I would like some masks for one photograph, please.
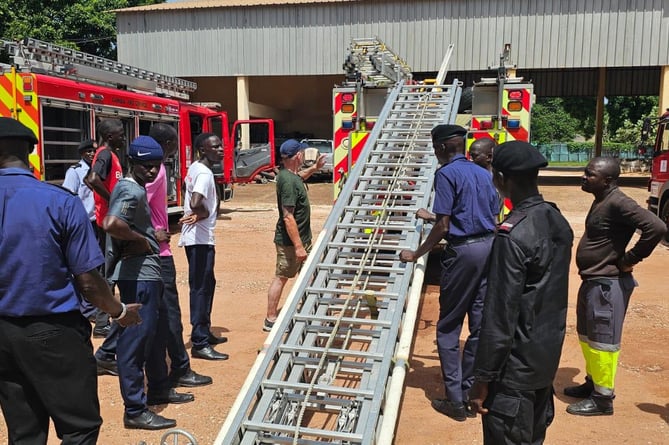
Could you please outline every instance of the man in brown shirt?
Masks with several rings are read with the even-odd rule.
[[[618,159],[599,157],[589,161],[582,179],[582,189],[594,195],[595,199],[586,218],[584,234],[577,248],[576,261],[582,280],[578,295],[577,310],[577,330],[586,365],[586,382],[582,385],[565,388],[564,393],[569,396],[584,399],[567,407],[567,412],[575,415],[592,416],[613,414],[614,382],[620,348],[623,322],[631,294],[637,284],[631,273],[635,265],[650,255],[667,230],[665,223],[656,216],[620,191],[617,185],[620,169]],[[627,247],[633,235],[638,229],[642,235],[631,248]]]

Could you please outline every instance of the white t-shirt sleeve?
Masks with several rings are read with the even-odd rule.
[[[210,195],[210,175],[205,172],[201,172],[196,175],[193,181],[193,186],[192,193],[198,193],[202,195],[205,199],[210,198],[209,193]]]

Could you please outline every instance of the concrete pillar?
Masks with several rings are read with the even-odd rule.
[[[237,79],[237,115],[238,120],[248,120],[250,116],[249,113],[249,96],[248,77],[243,76],[239,76]]]
[[[661,73],[659,95],[659,99],[658,114],[661,115],[669,108],[669,66],[663,66],[661,69]]]
[[[249,109],[249,92],[248,77],[240,76],[237,79],[237,120],[247,120],[250,118]],[[250,148],[250,130],[249,125],[242,125],[240,139],[238,142],[238,147],[243,149],[246,148]],[[239,147],[239,142],[241,142],[241,147]]]
[[[602,151],[603,133],[604,107],[604,102],[606,82],[606,67],[599,67],[599,73],[598,88],[596,104],[595,139],[595,156],[601,156]]]

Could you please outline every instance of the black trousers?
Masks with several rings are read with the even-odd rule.
[[[489,387],[489,393],[484,403],[485,407],[489,409],[488,414],[482,417],[484,445],[538,445],[543,444],[548,426],[552,423],[554,416],[553,386],[534,390],[519,390],[508,388],[501,384],[492,382]]]
[[[192,327],[191,342],[194,349],[199,350],[209,345],[208,338],[211,328],[211,315],[216,282],[214,273],[215,261],[215,245],[192,245],[185,247],[189,268],[190,306],[190,319]]]
[[[16,318],[0,317],[0,403],[7,426],[9,437],[8,443],[14,445],[27,445],[46,444],[49,427],[49,417],[53,420],[57,435],[64,445],[96,443],[102,422],[98,400],[96,367],[90,338],[91,330],[90,323],[77,311],[63,314]]]

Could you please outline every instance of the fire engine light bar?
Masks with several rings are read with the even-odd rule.
[[[523,95],[523,91],[521,90],[509,90],[508,96],[510,100],[522,100]]]
[[[345,130],[351,130],[355,127],[354,126],[352,121],[343,121],[342,124],[342,129]]]
[[[480,121],[480,129],[483,130],[493,129],[493,124],[492,120],[488,120],[486,121]]]
[[[341,112],[344,113],[350,114],[354,112],[355,110],[355,108],[353,104],[351,103],[345,103],[347,104],[342,104],[341,108]]]
[[[346,103],[352,103],[354,100],[354,94],[352,93],[343,93],[341,97],[342,97],[342,101]]]
[[[518,112],[522,110],[522,102],[518,101],[509,101],[507,105],[507,110],[510,112]]]
[[[509,119],[507,123],[507,128],[510,129],[517,129],[521,128],[520,120],[518,119]]]

